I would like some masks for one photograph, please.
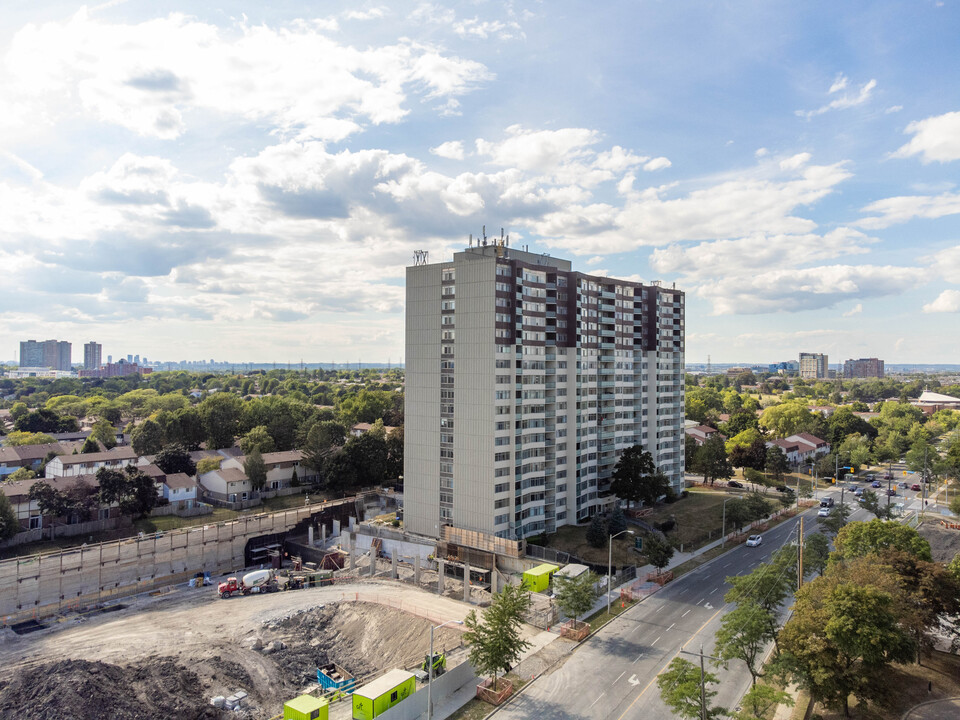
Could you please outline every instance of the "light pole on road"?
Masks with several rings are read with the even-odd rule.
[[[728,501],[737,498],[731,497],[727,497],[723,502],[723,511],[722,530],[721,547],[725,547],[725,539],[726,535],[725,530],[725,506]]]
[[[607,613],[609,616],[610,610],[610,595],[612,579],[612,539],[625,533],[635,534],[633,530],[627,529],[608,537],[608,564],[607,587]]]

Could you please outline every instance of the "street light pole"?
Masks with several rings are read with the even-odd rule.
[[[434,659],[434,633],[435,629],[439,629],[452,624],[462,625],[464,621],[456,620],[451,620],[436,626],[431,625],[430,632],[430,644],[428,662],[427,708],[426,719],[431,720],[432,716],[432,686]]]
[[[608,559],[607,592],[607,614],[610,615],[610,605],[611,607],[610,595],[612,579],[612,539],[624,533],[635,534],[633,530],[627,529],[613,535],[608,535]]]
[[[721,547],[725,547],[725,539],[726,535],[725,530],[725,506],[728,501],[735,498],[731,497],[727,497],[723,502],[723,506],[722,507],[723,511],[722,530]]]

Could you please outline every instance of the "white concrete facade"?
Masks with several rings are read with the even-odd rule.
[[[573,272],[569,261],[511,249],[497,242],[456,253],[452,262],[416,265],[407,269],[404,507],[405,526],[410,531],[438,538],[445,523],[514,540],[587,519],[614,500],[608,488],[619,455],[627,448],[640,443],[679,492],[683,485],[684,343],[684,294],[680,291]]]

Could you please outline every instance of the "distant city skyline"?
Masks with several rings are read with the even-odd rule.
[[[0,6],[0,258],[6,293],[0,324],[0,357],[15,359],[20,339],[66,338],[77,346],[95,337],[107,354],[134,347],[142,357],[232,357],[261,362],[379,362],[404,356],[404,270],[419,249],[437,263],[466,246],[470,235],[509,233],[512,246],[572,259],[587,273],[674,285],[686,293],[687,361],[785,360],[806,349],[839,359],[879,356],[888,363],[948,363],[956,359],[955,329],[960,311],[960,107],[956,50],[960,14],[951,3],[804,2],[702,3],[453,2],[441,4],[236,2],[224,7],[173,0],[157,3],[111,2],[90,5],[44,0]]]

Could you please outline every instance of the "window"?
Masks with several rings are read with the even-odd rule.
[[[495,501],[494,509],[502,509],[510,506],[510,498],[503,498]]]
[[[508,523],[509,519],[509,514],[504,514],[495,516],[494,521],[495,525],[499,525]]]
[[[496,484],[494,490],[495,494],[509,491],[509,483],[500,483]]]
[[[442,332],[442,339],[446,341],[450,341],[455,340],[455,330],[446,330]],[[448,318],[444,318],[445,321]]]
[[[451,268],[442,270],[442,281],[455,281],[455,270]]]
[[[37,515],[29,517],[29,529],[42,529],[42,516]]]
[[[508,461],[510,458],[510,452],[497,452],[494,457],[495,462]]]
[[[503,437],[495,437],[495,446],[504,446],[510,444],[510,438],[505,436]]]
[[[441,309],[445,311],[451,311],[455,310],[455,300],[449,300],[441,302]]]
[[[447,297],[451,297],[455,296],[455,286],[446,286],[448,287],[443,287],[442,292],[442,296]]]

